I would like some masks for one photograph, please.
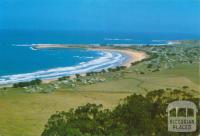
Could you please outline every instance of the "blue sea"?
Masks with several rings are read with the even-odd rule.
[[[179,40],[198,39],[198,36],[194,35],[178,34],[140,33],[128,33],[106,32],[90,32],[66,31],[68,32],[60,31],[37,31],[7,30],[1,30],[0,33],[0,84],[7,84],[32,80],[37,78],[42,79],[47,79],[60,77],[68,75],[72,75],[78,73],[84,73],[90,71],[97,71],[103,69],[120,65],[129,58],[125,55],[118,52],[99,51],[82,49],[49,49],[33,50],[30,45],[33,44],[100,44],[163,44],[167,44],[168,40]]]

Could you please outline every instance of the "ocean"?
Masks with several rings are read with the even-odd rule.
[[[169,40],[178,40],[195,39],[199,37],[195,36],[196,35],[164,34],[138,33],[137,34],[131,33],[117,33],[95,32],[82,32],[74,31],[70,32],[58,31],[21,31],[5,30],[1,30],[0,33],[0,84],[7,84],[32,80],[37,78],[42,79],[46,79],[55,78],[68,75],[72,75],[78,73],[84,73],[90,71],[95,71],[111,67],[117,66],[122,64],[122,62],[128,59],[126,55],[115,52],[107,52],[90,50],[80,49],[50,49],[34,50],[29,46],[32,44],[57,44],[55,43],[62,44],[123,44],[167,44]]]

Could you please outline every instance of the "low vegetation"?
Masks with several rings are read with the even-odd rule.
[[[108,109],[103,109],[103,105],[89,104],[89,103],[84,106],[80,106],[75,109],[71,109],[67,112],[63,111],[52,115],[45,126],[42,136],[64,136],[68,135],[73,136],[126,136],[140,135],[145,136],[154,136],[163,135],[178,136],[183,134],[177,133],[168,132],[167,125],[167,115],[166,111],[168,103],[177,100],[188,100],[194,102],[197,106],[200,100],[188,92],[187,93],[182,90],[170,90],[169,88],[165,90],[161,89],[150,92],[145,96],[139,95],[134,94],[125,98],[122,103],[117,106],[112,110]],[[192,133],[187,133],[188,136],[198,135],[199,130],[195,130],[197,131]],[[200,117],[198,114],[197,118],[199,121]]]
[[[25,87],[35,85],[40,85],[42,81],[40,79],[37,79],[33,80],[29,82],[21,82],[13,84],[13,87],[16,88]]]
[[[178,64],[192,64],[199,63],[200,56],[199,51],[200,53],[200,48],[199,46],[200,42],[198,41],[188,42],[190,41],[182,41],[180,44],[176,45],[177,44],[172,45],[158,46],[149,45],[141,46],[135,46],[131,47],[131,48],[147,52],[148,53],[150,57],[142,61],[146,61],[146,67],[148,71],[154,72],[159,71],[163,69],[168,69],[173,68]],[[137,61],[136,64],[138,63]]]
[[[144,45],[146,46],[123,47],[113,47],[111,48],[123,49],[125,48],[146,51],[150,57],[140,62],[132,63],[132,66],[128,68],[124,67],[118,67],[100,71],[87,72],[85,76],[76,74],[73,78],[68,76],[59,78],[58,81],[54,81],[50,83],[43,83],[39,80],[15,84],[13,87],[4,87],[0,88],[0,135],[11,136],[33,136],[46,135],[54,133],[65,134],[88,135],[121,135],[172,135],[166,131],[166,105],[173,100],[185,99],[194,101],[198,105],[195,100],[200,99],[200,95],[199,64],[199,54],[200,50],[199,45],[199,41],[184,41],[179,45],[156,46]],[[56,124],[63,123],[62,119],[66,119],[63,125],[63,131],[61,127],[52,130]],[[80,105],[85,105],[72,110],[69,110]],[[93,111],[98,111],[94,118]],[[49,123],[46,122],[50,116]],[[85,128],[83,125],[86,119]],[[94,128],[94,124],[99,127]],[[57,111],[65,111],[63,112],[58,112],[54,114]],[[142,120],[138,117],[145,118]],[[165,89],[158,89],[160,88],[167,88]],[[127,120],[129,118],[134,120]],[[122,103],[121,99],[124,99]],[[141,104],[143,106],[137,106]],[[160,112],[154,111],[154,109]],[[145,129],[143,133],[142,129]]]

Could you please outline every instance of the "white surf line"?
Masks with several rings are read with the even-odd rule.
[[[96,59],[92,60],[88,62],[83,63],[76,66],[64,67],[51,69],[47,70],[39,71],[31,73],[19,74],[3,76],[0,77],[0,84],[11,84],[19,82],[30,81],[37,78],[42,79],[47,79],[56,78],[68,75],[73,75],[79,73],[79,74],[86,73],[86,72],[100,70],[109,68],[115,66],[120,65],[123,63],[121,62],[125,57],[126,56],[121,53],[112,51],[101,51],[103,56],[100,57]]]

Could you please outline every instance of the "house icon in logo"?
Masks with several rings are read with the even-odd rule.
[[[167,106],[168,120],[168,131],[173,132],[192,132],[196,131],[196,114],[198,111],[196,105],[192,102],[183,100],[181,101],[176,101],[169,103],[168,108]]]

